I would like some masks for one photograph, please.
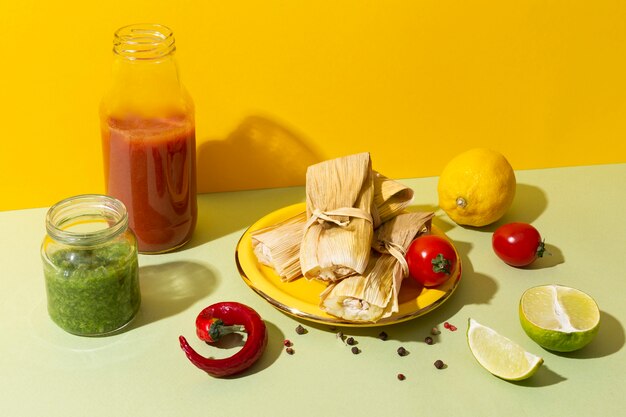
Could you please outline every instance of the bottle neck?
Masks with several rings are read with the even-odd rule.
[[[101,244],[111,240],[118,235],[126,231],[128,226],[128,215],[124,203],[114,198],[103,195],[90,194],[71,197],[61,201],[50,208],[46,217],[46,228],[48,236],[59,243],[78,246],[92,246]]]
[[[186,114],[191,111],[186,94],[180,81],[177,63],[175,59],[175,43],[173,32],[165,26],[156,24],[139,24],[123,27],[115,32],[113,44],[114,56],[111,87],[104,99],[106,104],[105,116],[121,119],[126,118],[152,118],[169,117]]]
[[[173,32],[165,26],[157,24],[135,24],[120,28],[114,33],[113,50],[117,56],[133,61],[158,60],[173,54],[176,48]]]
[[[177,66],[174,57],[174,53],[176,49],[173,33],[169,28],[158,24],[137,24],[119,28],[115,33],[113,42],[114,62],[114,76],[123,79],[124,88],[130,89],[135,88],[143,88],[150,86],[177,88],[179,83]]]

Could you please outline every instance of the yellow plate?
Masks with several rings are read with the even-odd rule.
[[[375,323],[367,323],[351,322],[328,314],[319,308],[319,295],[325,289],[325,284],[319,281],[300,278],[290,282],[282,282],[273,269],[259,263],[253,251],[251,239],[252,232],[262,228],[276,224],[305,211],[305,203],[294,204],[271,213],[254,223],[242,236],[237,245],[235,256],[238,269],[246,284],[272,305],[281,311],[299,318],[319,323],[342,326],[367,327],[394,324],[418,317],[431,311],[448,299],[458,285],[461,277],[461,264],[460,257],[457,266],[450,279],[438,287],[428,288],[423,287],[410,278],[404,280],[399,295],[399,311],[386,318],[380,320]],[[433,226],[432,233],[448,238],[440,230]]]

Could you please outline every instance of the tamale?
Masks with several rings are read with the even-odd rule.
[[[256,256],[260,263],[272,267],[281,278],[282,281],[290,281],[302,275],[299,260],[299,250],[306,221],[306,213],[303,212],[277,224],[255,231],[251,235],[253,249]]]
[[[398,311],[398,296],[402,281],[408,274],[408,268],[404,259],[405,252],[412,240],[420,234],[428,231],[434,213],[405,213],[395,217],[378,228],[372,246],[375,252],[370,258],[370,262],[364,274],[353,275],[330,285],[320,296],[321,301],[320,307],[330,314],[353,322],[375,322]]]
[[[366,153],[360,153],[319,163],[308,167],[306,175],[306,200],[307,220],[300,250],[300,263],[303,274],[306,278],[333,282],[354,274],[362,274],[367,266],[370,254],[370,247],[373,235],[373,225],[378,216],[373,200],[374,189],[370,155]]]
[[[363,274],[354,275],[330,284],[320,295],[321,302],[320,308],[330,314],[354,322],[374,322],[381,318],[392,294],[392,271],[395,265],[391,256],[372,253],[368,266]],[[379,277],[389,277],[389,279],[379,279]],[[391,257],[392,259],[384,260]]]
[[[402,282],[408,275],[408,266],[405,260],[406,252],[410,244],[416,237],[430,232],[432,219],[434,216],[434,212],[417,212],[401,214],[390,221],[382,225],[377,231],[375,242],[371,247],[378,252],[393,257],[396,263],[393,273],[392,287],[393,291],[391,302],[382,317],[387,317],[393,313],[398,311],[398,296]]]
[[[396,181],[389,178],[378,172],[374,171],[374,204],[377,208],[381,224],[386,222],[400,213],[411,204],[415,192],[410,188]],[[375,224],[374,227],[377,228],[380,224]]]
[[[252,243],[254,252],[260,263],[274,268],[283,281],[290,281],[302,276],[299,260],[300,245],[304,232],[304,227],[307,219],[306,212],[302,213],[294,217],[256,231],[252,233]],[[380,223],[385,222],[398,214],[411,203],[413,196],[413,190],[374,171],[374,204],[380,214]]]

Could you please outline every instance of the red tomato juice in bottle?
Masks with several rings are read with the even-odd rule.
[[[129,226],[135,232],[138,242],[138,250],[143,253],[158,253],[173,250],[183,245],[190,239],[195,227],[197,216],[195,161],[195,129],[192,117],[176,117],[145,119],[141,118],[114,119],[109,117],[102,125],[102,137],[106,192],[124,203],[129,214]]]

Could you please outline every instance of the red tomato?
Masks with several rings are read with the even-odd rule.
[[[492,247],[497,256],[507,264],[518,267],[526,266],[530,264],[539,257],[542,257],[545,251],[544,243],[538,231],[530,224],[518,222],[512,222],[504,225],[498,228],[494,233],[492,237]]]
[[[434,235],[423,235],[412,241],[407,251],[406,258],[410,276],[417,281],[427,287],[438,286],[447,280],[455,270],[458,259],[457,254],[452,244],[446,239],[442,237]]]

